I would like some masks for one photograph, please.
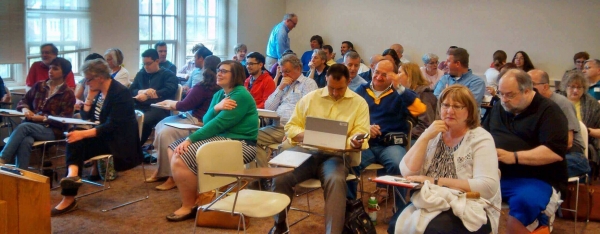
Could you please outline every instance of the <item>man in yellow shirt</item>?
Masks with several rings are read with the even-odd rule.
[[[309,93],[298,102],[292,115],[285,127],[287,143],[294,145],[303,142],[306,117],[308,116],[348,122],[348,130],[346,145],[346,149],[352,149],[363,150],[368,148],[368,141],[354,140],[355,136],[369,133],[369,112],[367,103],[363,98],[347,88],[350,81],[348,68],[341,64],[335,64],[327,71],[327,86]],[[285,194],[292,198],[294,194],[294,186],[298,183],[314,178],[319,178],[323,183],[325,203],[325,211],[326,233],[342,233],[345,217],[346,193],[346,178],[350,169],[350,157],[341,158],[339,154],[331,154],[319,152],[314,154],[291,173],[274,178],[273,191]],[[275,225],[269,233],[283,233],[287,231],[286,212],[284,211],[275,216]],[[297,146],[289,150],[299,151],[309,153],[306,149]]]

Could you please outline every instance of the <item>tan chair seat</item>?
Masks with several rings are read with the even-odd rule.
[[[235,213],[242,213],[246,216],[258,218],[270,217],[282,211],[290,202],[290,198],[286,195],[278,193],[250,190],[245,189],[238,192],[238,197],[237,202],[235,205]],[[231,212],[234,204],[235,194],[229,196],[220,200],[210,207],[211,210],[217,210],[225,212]],[[207,206],[205,204],[202,208]]]

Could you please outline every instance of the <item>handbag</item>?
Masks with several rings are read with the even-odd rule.
[[[380,141],[386,146],[397,145],[406,146],[408,142],[408,138],[406,134],[402,132],[389,132],[382,137],[384,138]]]
[[[198,210],[196,216],[196,225],[199,227],[220,228],[227,229],[237,229],[238,227],[240,216],[237,214],[232,215],[230,212],[212,211],[206,211]],[[207,204],[211,202],[217,197],[216,190],[212,190],[204,193],[199,193],[196,200],[196,205],[201,206]],[[234,193],[244,188],[249,184],[247,180],[241,180],[241,186],[232,190],[231,193]],[[220,193],[226,191],[229,187],[237,185],[237,182],[235,182],[230,184],[219,189]],[[248,228],[249,222],[249,217],[244,217],[245,223],[246,228]]]
[[[589,220],[600,221],[600,185],[588,185],[589,189],[587,190],[585,184],[579,184],[579,193],[577,219],[586,219],[588,208],[590,209],[590,213]],[[571,209],[575,209],[575,188],[576,184],[570,184],[568,187],[567,193],[565,197],[565,201],[561,205],[562,208]],[[572,219],[574,214],[573,212],[569,211],[562,210],[563,218]]]
[[[346,201],[346,205],[345,220],[343,234],[376,234],[376,230],[374,226],[366,212],[361,201],[362,200],[350,200],[350,199]]]

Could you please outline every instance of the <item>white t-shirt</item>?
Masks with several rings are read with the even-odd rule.
[[[486,86],[491,86],[495,88],[497,87],[497,78],[500,72],[494,68],[488,68],[484,74],[486,78]]]

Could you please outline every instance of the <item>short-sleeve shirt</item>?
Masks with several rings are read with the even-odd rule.
[[[598,81],[598,82],[592,85],[591,84],[588,90],[588,93],[592,96],[597,100],[600,100],[600,81]]]
[[[568,123],[568,130],[573,132],[573,144],[569,151],[570,152],[575,152],[584,153],[583,139],[580,132],[580,128],[579,121],[577,117],[575,108],[573,104],[565,97],[559,94],[553,93],[549,98],[558,105],[565,115],[567,119]]]

